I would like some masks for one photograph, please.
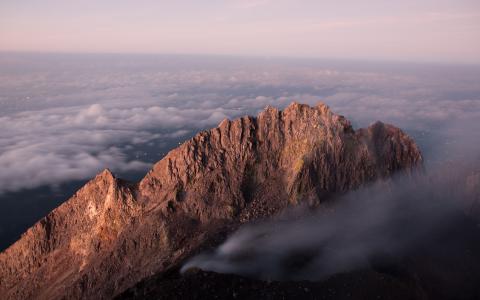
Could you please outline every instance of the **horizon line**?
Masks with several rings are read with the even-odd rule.
[[[343,62],[366,63],[381,64],[381,63],[418,65],[459,66],[463,66],[480,67],[480,61],[476,62],[456,61],[422,60],[418,60],[395,58],[379,58],[345,57],[310,56],[276,55],[233,54],[219,53],[202,53],[172,52],[133,52],[87,51],[54,51],[32,50],[4,50],[0,49],[0,55],[6,54],[47,55],[101,55],[120,56],[124,55],[141,56],[168,56],[191,57],[206,57],[240,59],[246,59],[279,60],[283,59],[285,60],[308,61],[322,61]]]

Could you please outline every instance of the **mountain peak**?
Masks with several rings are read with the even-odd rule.
[[[95,176],[94,181],[101,180],[103,180],[110,183],[115,181],[116,179],[115,175],[107,168],[106,168],[103,170]]]
[[[306,104],[302,104],[296,101],[292,101],[285,109],[284,112],[305,110],[314,111],[316,110],[322,113],[330,113],[331,111],[329,107],[324,103],[319,101],[315,106],[310,106]]]
[[[114,174],[109,170],[111,169],[105,168],[104,170],[100,172],[97,176],[100,176],[105,178],[106,177],[114,179],[115,178]]]
[[[223,232],[227,232],[244,222],[273,216],[289,206],[304,203],[311,206],[319,205],[332,195],[354,189],[374,180],[387,178],[394,172],[410,172],[422,164],[421,154],[414,142],[399,129],[389,125],[374,125],[367,129],[354,130],[344,117],[333,113],[327,106],[321,103],[314,107],[294,102],[282,111],[269,106],[256,117],[247,116],[230,121],[225,119],[215,128],[201,132],[169,153],[136,185],[127,184],[117,178],[106,168],[72,197],[36,224],[18,241],[0,255],[0,294],[11,298],[110,298],[146,277],[174,267]]]

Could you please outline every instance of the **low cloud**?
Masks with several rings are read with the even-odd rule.
[[[215,124],[227,117],[228,111],[220,108],[208,110],[182,109],[155,106],[147,107],[137,107],[121,109],[115,108],[106,108],[99,104],[94,104],[84,108],[68,108],[21,112],[0,118],[0,127],[5,128],[0,134],[0,192],[11,191],[45,185],[55,185],[72,180],[81,180],[90,177],[104,168],[109,168],[118,172],[146,171],[152,164],[128,157],[126,147],[132,148],[156,140],[166,139],[187,135],[190,131],[185,128],[198,128]]]
[[[322,100],[337,113],[345,115],[357,128],[378,120],[392,123],[415,135],[420,130],[430,137],[432,132],[447,131],[458,120],[478,120],[480,116],[480,69],[460,67],[378,65],[319,61],[253,60],[195,57],[144,56],[70,56],[1,54],[0,59],[0,127],[0,193],[44,185],[54,185],[74,179],[88,179],[104,167],[123,172],[147,170],[153,161],[130,155],[148,145],[164,144],[163,152],[181,138],[190,136],[199,130],[215,126],[224,118],[234,118],[246,114],[255,115],[267,105],[283,108],[294,100],[313,105]],[[425,143],[431,143],[431,139],[425,139]]]

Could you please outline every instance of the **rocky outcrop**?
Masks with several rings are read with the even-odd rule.
[[[421,154],[413,141],[398,128],[378,122],[366,129],[355,130],[344,117],[334,114],[327,106],[320,104],[315,107],[293,103],[283,111],[268,107],[256,117],[243,117],[233,121],[225,120],[216,128],[201,132],[169,153],[137,184],[130,184],[116,178],[107,170],[98,175],[81,189],[71,198],[33,226],[12,246],[0,254],[0,293],[6,299],[110,298],[146,277],[166,270],[188,257],[220,232],[228,232],[240,223],[273,215],[288,206],[303,203],[314,206],[324,201],[332,194],[354,189],[367,182],[388,177],[398,171],[413,172],[421,163]]]
[[[71,198],[37,223],[23,234],[20,240],[0,254],[0,280],[1,294],[20,299],[29,298],[49,298],[53,295],[61,295],[70,282],[77,280],[77,276],[86,270],[99,254],[112,252],[113,243],[139,212],[130,186],[115,178],[110,171],[105,170],[84,186]]]

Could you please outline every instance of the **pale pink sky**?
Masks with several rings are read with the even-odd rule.
[[[239,55],[312,57],[385,60],[434,61],[445,62],[480,63],[480,0],[422,0],[387,1],[371,0],[362,1],[332,0],[240,0],[208,1],[180,0],[176,1],[130,0],[85,0],[81,1],[65,0],[6,0],[0,2],[0,51],[85,52],[216,54]]]

